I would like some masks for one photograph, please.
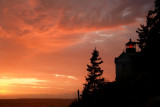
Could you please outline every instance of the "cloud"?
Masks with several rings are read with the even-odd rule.
[[[23,86],[21,87],[25,87],[29,88],[27,87],[32,88],[44,89],[51,88],[51,87],[39,86]]]
[[[86,27],[88,30],[97,29],[103,29],[109,27],[114,27],[122,24],[127,24],[131,23],[136,20],[134,19],[137,17],[144,17],[144,14],[146,10],[150,9],[152,5],[150,4],[154,1],[150,0],[138,0],[134,1],[130,0],[100,0],[102,1],[96,0],[91,0],[93,1],[87,0],[72,0],[66,1],[68,0],[63,0],[60,2],[59,2],[55,0],[51,1],[47,0],[47,1],[40,0],[40,4],[46,4],[42,6],[44,7],[42,8],[48,8],[53,10],[57,10],[59,9],[58,13],[62,13],[60,14],[58,14],[59,19],[57,24],[58,26],[58,28],[63,29],[70,30],[83,29],[83,31]]]
[[[128,24],[133,22],[138,17],[144,17],[145,13],[145,11],[147,11],[152,8],[153,1],[151,0],[135,0],[137,1],[129,0],[91,0],[93,1],[87,0],[33,0],[15,0],[11,1],[5,0],[7,1],[1,1],[2,9],[3,16],[1,16],[3,21],[3,23],[1,20],[1,25],[4,29],[8,29],[7,33],[8,32],[15,30],[18,35],[23,35],[32,33],[37,32],[41,33],[46,32],[52,32],[53,34],[54,35],[59,34],[63,34],[64,30],[72,32],[79,32],[97,29],[102,29],[110,27],[114,27],[123,24]]]
[[[22,56],[28,57],[32,57],[40,53],[49,53],[66,48],[67,47],[75,45],[84,41],[84,33],[91,32],[100,30],[109,29],[112,27],[116,27],[136,22],[137,19],[144,18],[145,12],[152,8],[153,0],[135,0],[137,1],[129,0],[91,0],[93,1],[87,0],[11,0],[1,0],[0,3],[0,48],[3,50],[0,50],[2,54],[11,53],[16,54],[13,48],[22,53]],[[21,56],[21,54],[18,55]]]
[[[0,80],[0,84],[1,88],[3,86],[8,86],[19,85],[23,85],[21,86],[26,85],[37,85],[42,83],[46,83],[48,81],[46,80],[41,80],[34,78],[15,78],[1,77]]]
[[[61,77],[71,79],[78,80],[76,77],[72,76],[63,75],[57,74],[52,74],[57,77]]]
[[[7,90],[1,90],[0,88],[0,94],[5,94],[10,92]]]
[[[105,41],[103,40],[99,40],[95,39],[94,41],[91,41],[91,43],[101,43]]]

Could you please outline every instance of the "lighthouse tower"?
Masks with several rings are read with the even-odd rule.
[[[136,73],[137,74],[139,67],[138,62],[139,52],[136,52],[136,42],[133,42],[130,38],[129,43],[128,41],[125,45],[126,49],[125,52],[122,52],[119,57],[115,58],[116,72],[116,81],[127,81],[134,77],[135,77]]]

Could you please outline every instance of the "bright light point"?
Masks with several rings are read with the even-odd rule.
[[[132,45],[129,45],[129,48],[132,48]]]

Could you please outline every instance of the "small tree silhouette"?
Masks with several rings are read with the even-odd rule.
[[[93,51],[92,56],[91,60],[90,58],[91,64],[92,65],[87,65],[88,69],[87,67],[88,74],[86,78],[86,82],[88,83],[84,84],[84,89],[82,93],[82,99],[85,99],[89,97],[95,93],[93,92],[96,92],[100,87],[103,83],[104,82],[104,78],[102,77],[103,71],[99,66],[102,62],[103,64],[103,62],[99,56],[99,53],[96,49],[96,47]]]

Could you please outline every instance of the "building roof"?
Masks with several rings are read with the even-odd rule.
[[[130,41],[124,45],[136,45],[136,42],[134,42],[130,39]]]
[[[122,62],[138,62],[140,58],[140,53],[139,52],[131,53],[122,52],[120,56],[116,58],[115,59],[115,63]]]

